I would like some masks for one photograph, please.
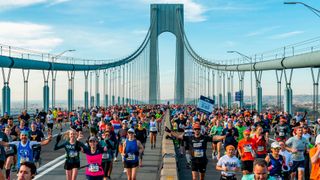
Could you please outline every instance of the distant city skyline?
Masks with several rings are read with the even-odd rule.
[[[78,1],[74,0],[20,0],[10,1],[0,0],[0,44],[4,44],[58,54],[67,49],[76,49],[76,51],[65,55],[82,58],[105,59],[124,57],[134,51],[143,41],[150,23],[150,3],[183,3],[185,11],[185,30],[191,45],[198,54],[208,59],[228,59],[239,58],[234,54],[226,54],[227,50],[236,50],[248,55],[266,51],[299,42],[319,36],[320,19],[303,7],[298,5],[284,5],[283,1],[275,0],[262,1],[248,0],[239,1],[235,0],[205,0],[201,1],[189,0],[97,0],[93,1],[89,0]],[[159,36],[160,91],[161,99],[173,99],[175,55],[175,37],[171,34],[165,33]],[[292,85],[293,94],[312,94],[312,81],[311,74],[309,69],[294,70]],[[31,71],[29,81],[29,100],[42,100],[43,79],[41,71]],[[14,69],[10,78],[11,96],[12,101],[23,100],[23,82],[21,70]],[[276,79],[274,71],[263,72],[262,80],[263,95],[276,95]],[[67,100],[67,72],[58,72],[57,81],[57,99]],[[75,78],[75,100],[83,100],[84,84],[83,72],[77,72]],[[249,73],[245,75],[245,95],[250,95],[250,84]],[[307,0],[303,2],[320,9],[316,1]],[[234,78],[234,92],[238,89],[237,74]],[[284,77],[282,82],[282,94],[285,87]],[[101,101],[103,99],[102,92],[102,86],[100,86]],[[255,82],[254,84],[253,92],[255,96]],[[0,84],[4,83],[0,77]],[[51,93],[51,81],[49,87]]]

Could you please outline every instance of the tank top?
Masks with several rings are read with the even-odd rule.
[[[150,121],[150,131],[153,132],[157,131],[157,128],[156,121],[152,121],[154,122]]]
[[[280,176],[281,174],[282,169],[283,159],[282,155],[279,155],[279,159],[275,159],[270,153],[269,155],[270,161],[268,166],[272,166],[272,168],[269,173],[271,177],[272,176]]]
[[[30,161],[28,162],[33,162],[33,152],[31,147],[30,146],[30,141],[27,141],[26,145],[24,147],[21,142],[19,144],[17,149],[18,155],[18,168],[19,168],[21,163],[23,162]]]
[[[86,157],[88,165],[86,168],[86,175],[91,176],[103,176],[104,174],[104,172],[101,165],[102,163],[102,154],[100,153],[101,154],[90,155],[86,154]]]
[[[136,139],[131,141],[127,139],[126,142],[126,146],[124,151],[128,156],[124,158],[124,161],[127,163],[137,163],[138,161],[139,160],[137,155],[135,154],[139,154],[139,150],[138,148],[137,141]]]
[[[111,123],[114,129],[115,134],[117,134],[121,128],[121,122],[119,121],[112,120]]]

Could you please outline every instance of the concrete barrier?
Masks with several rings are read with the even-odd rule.
[[[164,132],[162,140],[162,165],[160,175],[160,180],[178,180],[177,166],[175,148],[172,140],[170,139],[166,139],[165,137],[169,134],[166,132]],[[170,112],[168,109],[167,111],[164,124],[168,127],[171,127],[170,116]]]

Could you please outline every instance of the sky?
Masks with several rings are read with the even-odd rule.
[[[209,59],[220,60],[239,58],[236,54],[227,54],[227,50],[236,50],[247,55],[263,52],[299,42],[319,36],[320,19],[314,14],[302,5],[284,5],[282,0],[266,0],[262,1],[252,0],[9,0],[0,0],[0,44],[8,45],[45,52],[57,54],[68,49],[73,49],[77,51],[66,54],[69,56],[88,59],[108,59],[125,57],[138,48],[145,36],[150,25],[150,3],[184,3],[185,32],[192,47],[201,56]],[[169,99],[173,98],[175,54],[175,36],[169,33],[159,35],[160,84],[161,99]],[[310,69],[294,70],[292,85],[294,94],[312,94],[312,81]],[[31,71],[29,79],[29,100],[42,100],[43,75],[41,71]],[[12,70],[10,81],[12,101],[23,100],[23,79],[21,70]],[[276,78],[275,71],[263,72],[262,79],[263,95],[276,95]],[[58,72],[57,79],[58,84],[57,93],[57,100],[67,100],[67,72]],[[84,82],[82,72],[77,72],[75,78],[75,99],[83,100]],[[315,8],[320,8],[316,0],[304,0],[303,2]],[[245,77],[245,92],[250,93],[249,72]],[[237,77],[235,77],[235,91],[238,86]],[[1,77],[0,83],[4,82]],[[102,94],[102,84],[100,88]]]

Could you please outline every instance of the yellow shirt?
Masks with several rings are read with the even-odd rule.
[[[57,110],[53,110],[52,113],[54,118],[57,118]]]
[[[310,180],[319,180],[320,178],[320,159],[318,159],[315,163],[311,163],[312,167],[310,175]],[[311,148],[309,154],[310,158],[310,160],[315,153],[316,153],[317,149],[317,147],[312,147],[314,148]]]

